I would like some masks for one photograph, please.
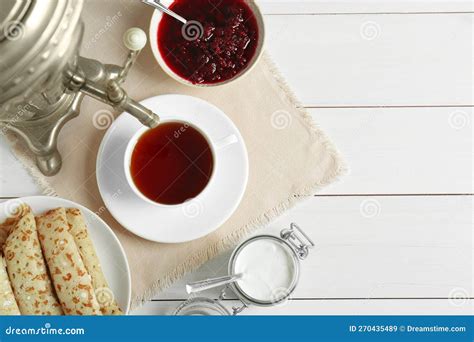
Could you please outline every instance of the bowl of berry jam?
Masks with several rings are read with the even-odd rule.
[[[233,81],[248,73],[257,63],[262,54],[265,34],[263,17],[256,3],[251,0],[163,0],[162,3],[178,14],[187,19],[187,23],[183,24],[174,18],[155,9],[152,17],[150,27],[150,42],[153,53],[157,61],[166,73],[178,81],[187,85],[201,87],[222,85]]]

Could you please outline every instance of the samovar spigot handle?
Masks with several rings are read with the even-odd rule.
[[[124,82],[131,68],[137,59],[139,54],[146,44],[147,40],[145,32],[138,28],[129,28],[123,36],[123,43],[129,50],[128,55],[123,67],[118,74],[116,78],[110,79],[107,84],[106,92],[109,100],[114,106],[133,115],[144,125],[150,127],[156,127],[159,122],[159,117],[150,110],[139,103],[129,98],[124,90],[120,85]]]
[[[123,67],[118,74],[116,78],[111,79],[107,82],[106,91],[108,99],[113,106],[129,113],[137,118],[144,125],[152,128],[157,126],[159,122],[159,116],[139,103],[129,98],[124,90],[120,85],[124,82],[131,68],[137,59],[139,54],[146,44],[147,40],[147,37],[144,31],[138,28],[129,28],[123,36],[123,43],[129,50],[128,55]]]
[[[125,80],[128,75],[129,71],[134,64],[138,57],[141,51],[145,46],[147,42],[147,37],[144,31],[138,28],[134,27],[129,29],[124,33],[123,38],[123,42],[125,46],[129,51],[127,58],[122,69],[117,78],[117,82],[121,83]]]
[[[125,45],[129,50],[128,55],[123,67],[115,65],[105,65],[95,60],[79,57],[78,68],[66,74],[68,87],[73,91],[79,91],[96,99],[112,106],[118,110],[126,112],[137,118],[142,124],[151,128],[156,127],[160,120],[158,115],[144,106],[129,97],[121,85],[125,80],[131,68],[135,62],[141,50],[145,45],[148,40],[144,31],[138,28],[131,28],[125,32],[123,39]]]

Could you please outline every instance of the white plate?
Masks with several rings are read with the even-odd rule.
[[[33,213],[37,215],[49,210],[60,207],[73,208],[77,208],[81,210],[85,219],[103,270],[109,285],[113,292],[117,302],[124,313],[128,313],[130,307],[131,291],[131,280],[128,262],[124,251],[118,239],[109,226],[99,217],[94,213],[85,207],[68,200],[55,197],[43,196],[35,196],[9,200],[0,204],[0,221],[4,221],[7,217],[19,204],[24,203],[28,204],[32,209]]]
[[[167,243],[177,243],[189,241],[205,236],[218,228],[232,215],[242,198],[246,188],[248,177],[248,160],[247,151],[242,136],[234,124],[221,110],[201,99],[182,95],[161,95],[140,102],[157,113],[164,119],[172,119],[185,121],[196,126],[206,134],[211,141],[218,141],[231,135],[236,136],[236,142],[216,151],[214,174],[206,188],[198,197],[180,206],[158,206],[147,202],[134,193],[126,179],[124,167],[125,150],[128,143],[134,134],[143,127],[135,118],[126,114],[120,115],[110,127],[101,144],[97,160],[97,179],[101,195],[108,209],[118,222],[131,232],[143,238],[153,241]]]

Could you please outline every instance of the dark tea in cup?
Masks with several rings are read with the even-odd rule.
[[[176,121],[162,123],[155,128],[148,130],[141,135],[137,142],[131,155],[130,168],[130,173],[136,188],[146,197],[157,204],[172,205],[181,204],[188,200],[196,197],[203,191],[209,182],[214,168],[214,159],[212,149],[207,139],[199,130],[188,123]]]

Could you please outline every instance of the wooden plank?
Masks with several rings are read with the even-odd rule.
[[[313,298],[325,299],[372,298],[449,298],[459,294],[472,295],[472,228],[472,196],[389,197],[363,197],[315,197],[298,205],[258,233],[276,234],[291,222],[296,222],[313,238],[317,246],[302,264],[300,283],[292,298],[298,299]],[[226,274],[230,251],[207,263],[196,272],[188,275],[159,295],[156,299],[186,299],[185,283]],[[207,290],[206,295],[217,298],[220,290]]]
[[[472,295],[472,196],[392,197],[357,197],[333,197],[313,198],[299,205],[258,233],[276,234],[291,222],[297,222],[316,242],[316,247],[302,264],[300,282],[292,298],[296,304],[305,299],[319,299],[312,307],[325,300],[349,301],[360,299],[359,303],[380,303],[377,299],[443,299],[453,306],[458,306]],[[159,295],[156,299],[181,301],[187,297],[183,285],[190,281],[226,274],[229,253],[225,253],[202,267],[196,272],[190,274]],[[295,310],[274,311],[280,313],[315,314],[314,310],[307,312],[295,306]],[[398,309],[415,310],[418,302],[407,302],[414,305],[405,304]],[[206,291],[204,295],[217,298],[220,289]],[[431,311],[447,314],[447,305],[440,311]],[[380,314],[378,307],[373,312]]]
[[[4,137],[0,136],[0,197],[8,197],[27,196],[37,194],[39,193],[38,187],[36,186],[26,170],[22,166],[18,160],[14,157]]]
[[[308,298],[327,299],[418,299],[422,298],[441,299],[472,297],[472,229],[472,196],[386,197],[316,197],[303,202],[263,229],[256,234],[276,234],[291,222],[297,222],[316,242],[316,248],[302,264],[300,282],[291,299],[299,300]],[[189,274],[155,297],[161,300],[181,300],[187,298],[185,283],[226,274],[230,251],[205,264],[195,272]],[[220,289],[213,289],[203,294],[215,298],[219,297]],[[236,298],[229,294],[228,299]]]
[[[326,14],[369,13],[401,13],[452,12],[473,11],[473,1],[410,1],[382,0],[376,1],[356,0],[348,1],[308,0],[257,0],[264,14]]]
[[[356,108],[352,109],[314,109],[310,111],[321,128],[329,135],[344,157],[350,169],[350,173],[340,181],[324,189],[321,194],[411,194],[470,193],[474,192],[472,178],[474,112],[472,108]]]
[[[431,14],[409,15],[394,14],[390,15],[350,15],[328,16],[295,15],[267,16],[267,48],[304,106],[370,106],[459,105],[472,105],[473,84],[472,79],[473,61],[471,53],[473,14]]]
[[[274,307],[251,307],[243,311],[240,315],[472,315],[473,300],[464,300],[461,305],[454,305],[450,300],[343,300],[339,301],[329,300],[313,301],[315,300],[299,300],[297,301],[290,301],[284,304]],[[181,303],[181,301],[155,301],[148,302],[142,307],[131,312],[134,315],[172,315]],[[226,301],[222,304],[229,310],[234,306],[239,306],[239,301]]]
[[[329,135],[341,152],[350,168],[350,173],[339,182],[323,190],[321,194],[425,194],[472,193],[472,148],[473,144],[472,127],[474,116],[472,108],[375,108],[313,109],[309,110],[318,124]],[[0,196],[24,196],[38,193],[37,188],[18,162],[13,157],[4,143],[0,143]]]

